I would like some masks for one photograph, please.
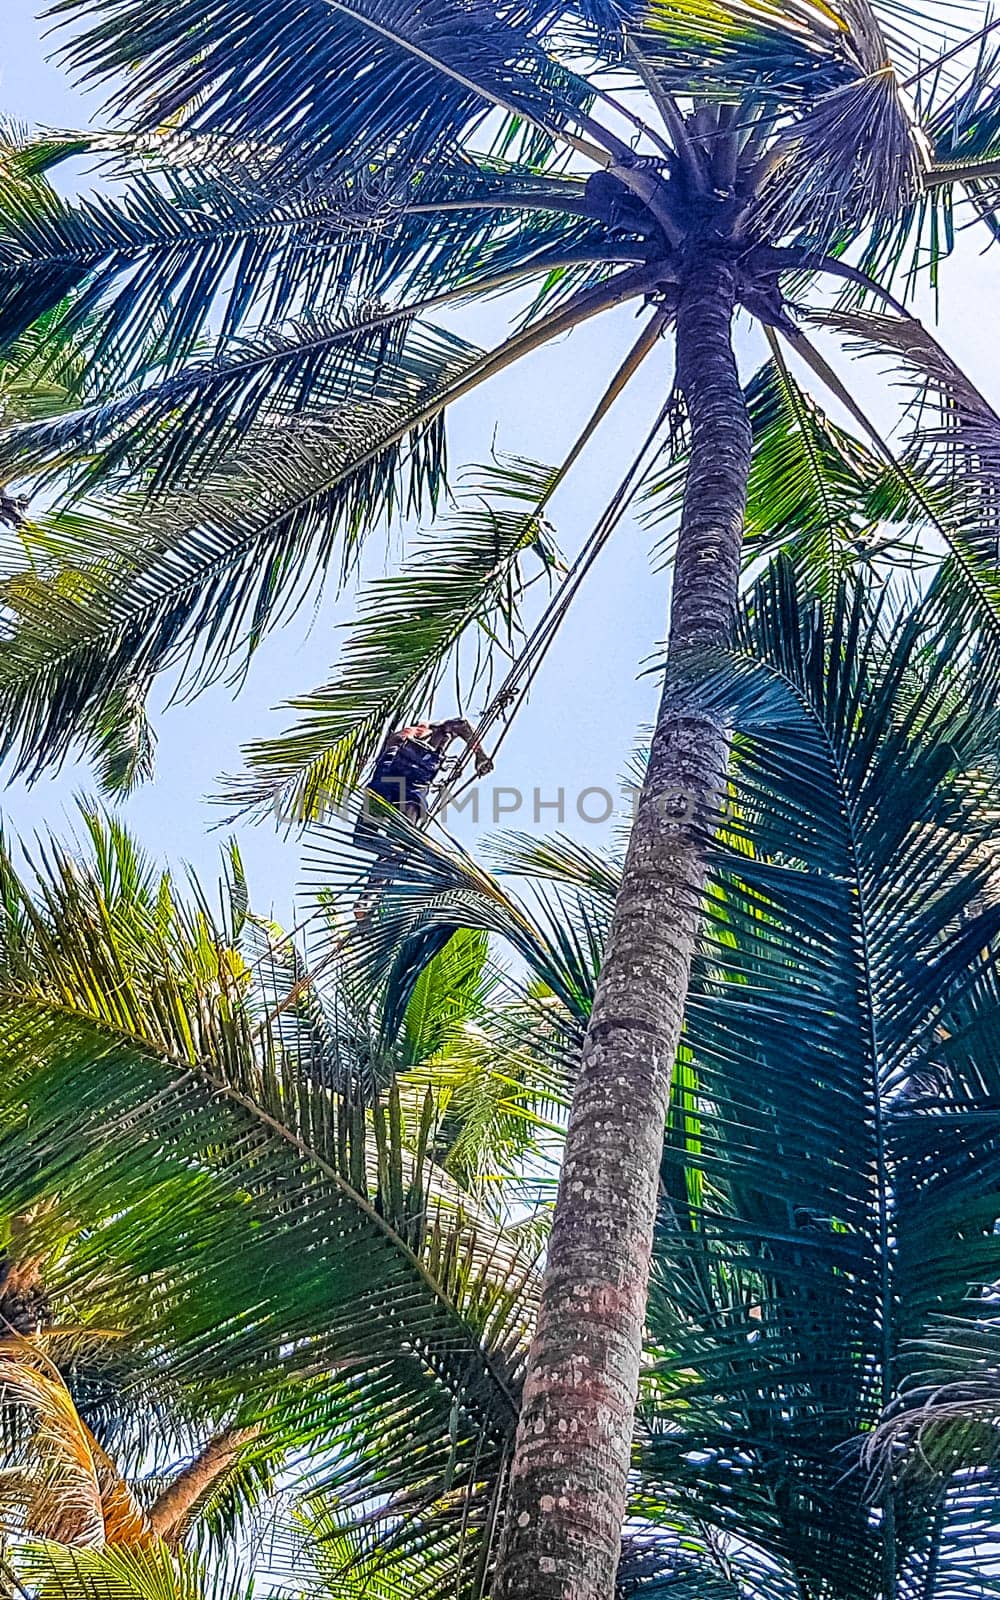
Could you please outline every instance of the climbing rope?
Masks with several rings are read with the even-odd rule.
[[[634,460],[521,650],[515,658],[504,680],[484,711],[474,733],[479,743],[501,716],[504,722],[491,755],[491,760],[495,758],[571,604],[594,562],[627,511],[640,485],[649,458],[663,426],[670,416],[673,402],[668,398],[655,420]],[[471,743],[456,759],[449,777],[441,787],[428,813],[428,821],[437,821],[441,812],[476,780],[474,773],[458,788],[458,781],[472,753]]]

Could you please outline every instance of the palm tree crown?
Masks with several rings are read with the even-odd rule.
[[[646,307],[644,333],[598,417],[673,317],[680,281],[718,257],[732,264],[737,302],[803,349],[781,290],[821,267],[850,277],[842,252],[857,239],[873,265],[940,238],[939,220],[963,197],[991,225],[998,135],[987,45],[970,72],[917,75],[918,114],[901,83],[919,54],[903,24],[884,32],[869,5],[717,8],[659,4],[649,13],[610,6],[411,6],[312,2],[307,13],[240,7],[151,7],[114,0],[66,48],[73,65],[116,82],[113,104],[138,130],[114,146],[129,175],[122,197],[63,203],[43,174],[79,140],[9,150],[5,166],[0,337],[42,327],[42,367],[70,389],[60,415],[13,424],[0,443],[2,476],[66,475],[82,499],[62,518],[39,517],[32,579],[16,592],[16,626],[0,660],[6,742],[29,772],[60,756],[74,737],[98,750],[116,725],[142,765],[147,752],[135,717],[155,673],[184,661],[190,686],[238,665],[320,574],[351,572],[364,534],[386,513],[434,509],[445,472],[443,420],[448,404],[551,338],[628,299]],[[517,571],[535,525],[525,504],[523,533],[469,580],[450,627],[370,695],[345,708],[334,685],[309,697],[298,736],[251,753],[263,785],[293,790],[358,771],[388,719],[418,705],[457,632],[493,616],[500,577]],[[496,350],[478,350],[441,322],[450,306],[503,290],[517,294],[518,325]],[[425,578],[420,608],[433,614],[442,603]],[[539,486],[536,514],[554,488]]]

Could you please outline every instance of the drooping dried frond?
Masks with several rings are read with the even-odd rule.
[[[6,1533],[17,1532],[79,1547],[123,1544],[138,1548],[152,1544],[153,1536],[149,1523],[110,1459],[81,1419],[60,1372],[29,1339],[0,1339],[0,1403],[7,1456],[0,1473],[0,1520]]]

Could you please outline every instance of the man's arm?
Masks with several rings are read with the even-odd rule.
[[[465,718],[453,718],[433,725],[433,732],[441,736],[442,741],[441,746],[442,750],[451,739],[462,738],[474,753],[476,776],[483,776],[493,770],[493,762],[483,748],[472,725]]]

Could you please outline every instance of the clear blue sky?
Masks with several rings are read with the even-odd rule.
[[[653,537],[633,520],[624,523],[588,580],[528,702],[505,741],[495,782],[552,796],[561,784],[569,797],[590,785],[612,789],[656,700],[651,681],[639,676],[642,663],[663,636],[668,594],[666,576],[653,570],[647,554]],[[154,712],[159,741],[156,777],[122,809],[145,846],[174,863],[190,862],[207,877],[216,871],[220,809],[210,802],[220,773],[240,770],[240,744],[288,725],[289,713],[274,710],[280,702],[325,680],[338,651],[337,624],[350,615],[350,596],[326,600],[314,618],[307,609],[263,645],[238,698],[219,686],[190,704]],[[601,319],[519,366],[454,410],[449,431],[452,464],[486,460],[492,445],[550,463],[561,458],[632,337],[630,312]],[[661,360],[650,361],[554,503],[550,512],[563,552],[574,554],[644,435],[671,382],[671,346],[664,342]],[[51,49],[30,0],[5,0],[0,62],[0,113],[35,126],[61,128],[84,126],[98,111],[46,58]],[[988,393],[1000,398],[994,375],[996,351],[993,262],[979,262],[979,234],[964,239],[946,275],[939,335]],[[298,872],[299,846],[261,825],[237,829],[257,908],[288,921]],[[72,822],[73,796],[92,787],[87,770],[67,767],[57,778],[8,789],[2,806],[12,828],[23,834],[50,827],[65,835]],[[855,386],[884,422],[892,417],[874,364],[867,362]],[[504,313],[499,303],[475,314],[472,336],[487,344],[502,335]],[[570,808],[566,830],[597,844],[605,831],[579,822]],[[744,328],[739,349],[749,371],[762,352]],[[383,549],[388,564],[401,547],[398,532]],[[530,805],[512,824],[532,827]],[[442,698],[434,709],[447,716],[455,709]],[[468,827],[455,829],[474,846]],[[539,832],[551,827],[551,811]]]

